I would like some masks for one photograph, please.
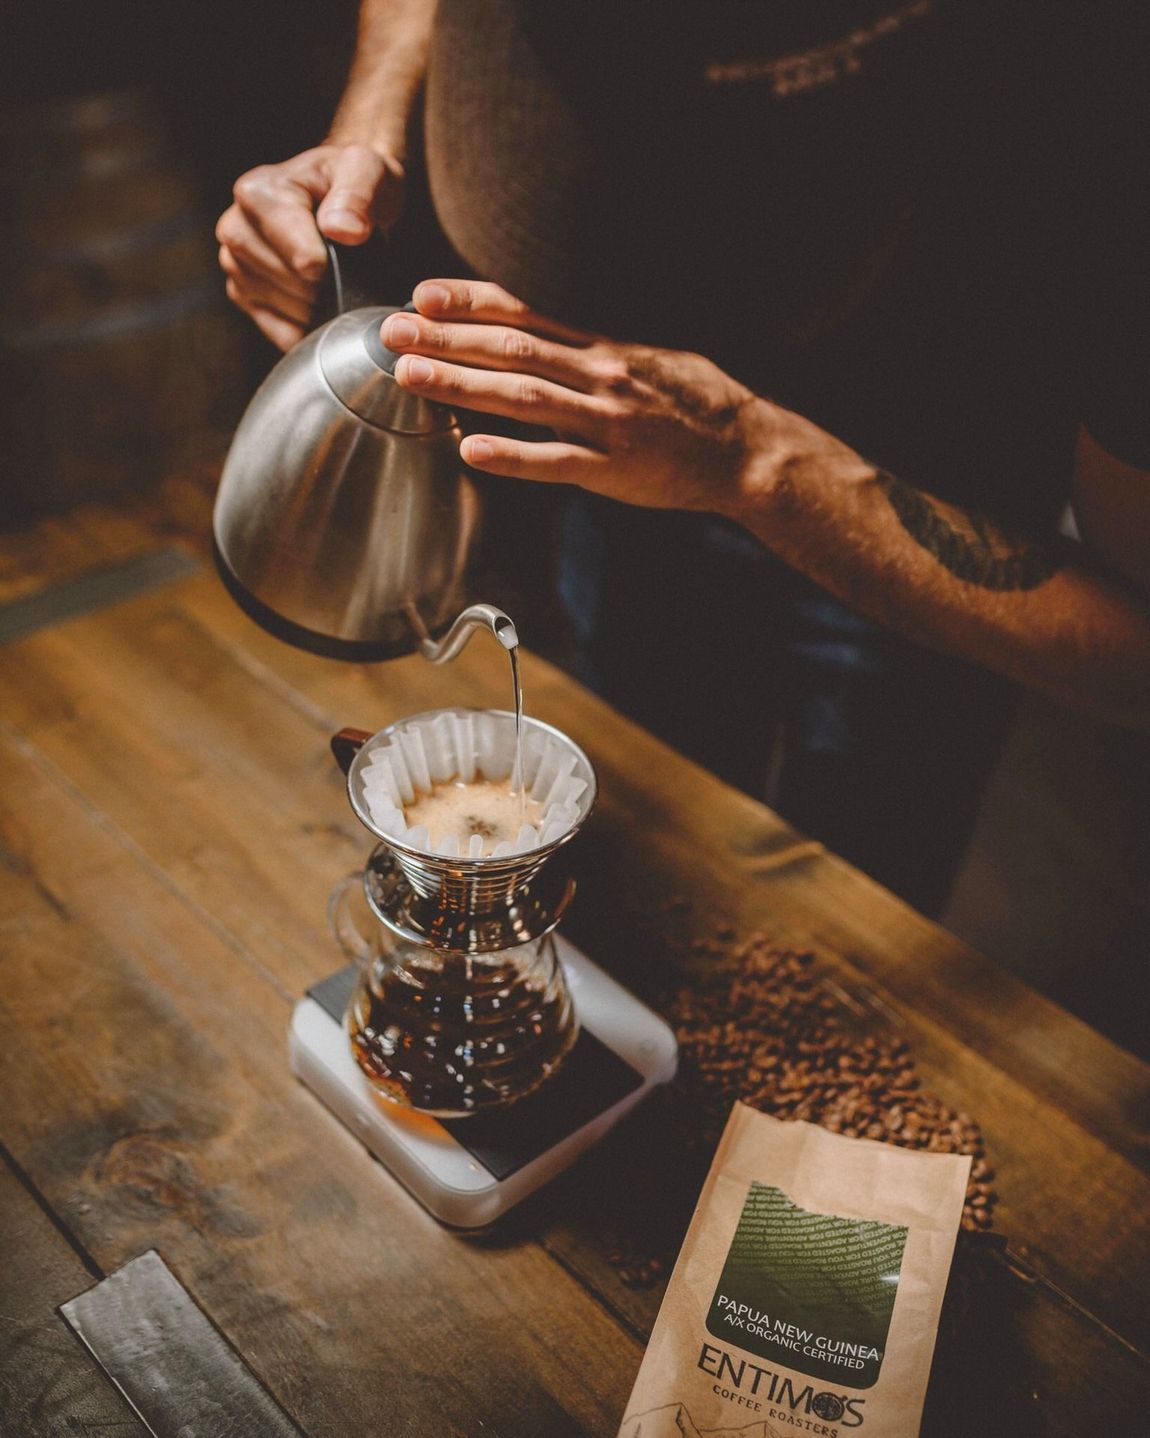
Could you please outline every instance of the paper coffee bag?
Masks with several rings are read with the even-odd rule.
[[[915,1438],[918,1432],[944,1291],[959,1226],[971,1160],[966,1156],[926,1153],[834,1134],[808,1123],[776,1120],[738,1103],[731,1113],[669,1284],[619,1432],[619,1438],[786,1438],[797,1433],[833,1438]]]

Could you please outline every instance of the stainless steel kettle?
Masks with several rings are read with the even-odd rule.
[[[265,629],[292,644],[331,657],[360,661],[383,659],[420,650],[435,663],[454,657],[475,627],[489,628],[509,650],[518,643],[512,620],[492,605],[467,603],[468,568],[479,533],[480,496],[459,455],[460,432],[451,410],[400,389],[393,375],[397,357],[380,340],[380,325],[395,308],[373,305],[347,308],[339,251],[327,245],[338,315],[315,330],[279,361],[260,387],[239,424],[225,463],[214,512],[215,555],[222,578],[239,605]]]

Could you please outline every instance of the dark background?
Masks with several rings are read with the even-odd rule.
[[[205,204],[216,210],[226,204],[232,179],[252,164],[287,157],[322,137],[342,85],[353,38],[357,6],[350,0],[180,0],[173,4],[142,0],[13,0],[5,6],[7,39],[3,61],[3,93],[9,108],[109,90],[150,88],[172,130],[182,156],[202,182]]]

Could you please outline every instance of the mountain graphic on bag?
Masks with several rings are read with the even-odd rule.
[[[619,1438],[785,1438],[779,1431],[764,1420],[741,1426],[700,1430],[694,1423],[684,1406],[677,1403],[647,1413],[635,1415],[625,1423]]]

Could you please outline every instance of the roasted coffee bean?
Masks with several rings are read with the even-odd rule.
[[[680,1043],[681,1065],[668,1100],[692,1117],[683,1130],[703,1172],[736,1098],[779,1118],[808,1120],[835,1132],[932,1152],[958,1152],[974,1156],[961,1226],[975,1230],[990,1229],[997,1196],[979,1125],[970,1115],[951,1109],[923,1088],[907,1039],[885,1033],[859,1033],[862,1021],[819,978],[813,954],[779,949],[761,931],[739,936],[731,925],[713,922],[701,938],[667,933],[672,927],[685,928],[688,901],[677,899],[662,905],[650,928],[656,943],[650,971],[653,999],[672,1021]],[[671,1245],[656,1258],[646,1248],[645,1218],[608,1258],[628,1288],[652,1287],[662,1279],[674,1254]],[[680,961],[675,967],[666,963],[668,948]]]
[[[994,1172],[985,1159],[981,1130],[971,1115],[950,1109],[934,1096],[924,1092],[905,1038],[851,1033],[843,1007],[817,982],[811,954],[775,949],[765,934],[754,932],[739,941],[731,925],[719,924],[711,932],[717,937],[690,942],[681,986],[669,1002],[683,1057],[681,1082],[701,1093],[709,1127],[717,1133],[736,1098],[781,1118],[804,1118],[834,1131],[929,1151],[975,1154],[964,1219],[966,1227],[989,1227],[996,1196],[989,1184]]]

